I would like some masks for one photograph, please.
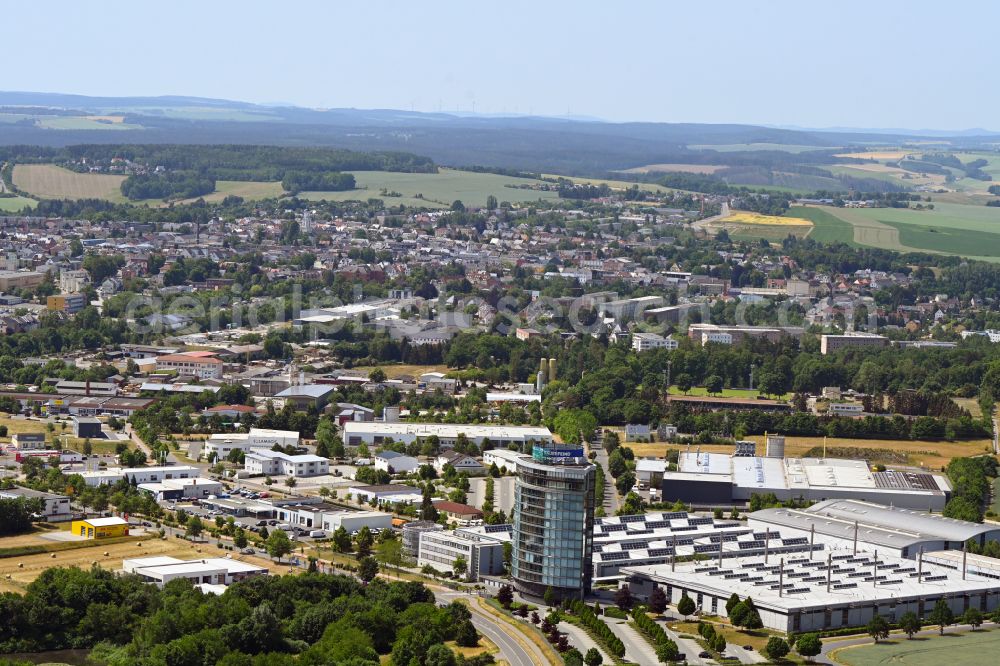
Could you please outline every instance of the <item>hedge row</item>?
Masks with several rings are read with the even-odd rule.
[[[651,643],[656,650],[657,655],[663,662],[676,660],[679,653],[677,644],[667,636],[663,628],[648,616],[643,607],[636,607],[632,612],[632,619],[639,630]]]
[[[609,653],[619,658],[623,657],[625,653],[625,647],[621,640],[613,633],[606,623],[599,618],[588,605],[579,600],[574,600],[571,604],[570,608],[574,615],[580,619],[584,626],[592,632],[604,645]]]

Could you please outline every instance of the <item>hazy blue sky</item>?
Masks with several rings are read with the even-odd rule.
[[[179,0],[114,2],[33,0],[6,3],[3,10],[5,62],[0,89],[107,95],[179,94],[320,107],[397,108],[426,110],[589,115],[617,121],[738,122],[826,127],[835,126],[958,129],[978,127],[1000,130],[997,32],[1000,4],[989,0],[938,2],[852,0],[632,2],[534,1],[394,2],[359,0],[348,2]]]

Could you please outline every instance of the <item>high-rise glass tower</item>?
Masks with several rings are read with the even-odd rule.
[[[532,458],[518,459],[513,518],[512,576],[516,590],[540,598],[550,587],[556,598],[581,598],[590,592],[592,577],[592,538],[594,522],[596,468],[585,459],[582,448],[549,445],[534,447]]]

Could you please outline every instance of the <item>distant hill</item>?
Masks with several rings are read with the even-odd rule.
[[[506,117],[425,113],[386,109],[312,109],[290,106],[268,106],[236,101],[178,96],[148,97],[94,97],[54,93],[0,92],[0,145],[38,145],[55,147],[78,144],[247,144],[338,147],[359,151],[399,151],[428,156],[440,165],[477,166],[577,175],[594,175],[651,164],[710,164],[783,170],[790,164],[820,166],[831,163],[838,148],[876,144],[899,144],[919,140],[919,135],[849,131],[800,130],[735,124],[648,123],[612,123],[587,119],[510,116]],[[943,137],[929,133],[927,138],[961,147],[976,148],[996,140],[992,135]]]

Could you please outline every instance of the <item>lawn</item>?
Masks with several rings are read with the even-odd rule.
[[[17,188],[39,198],[72,199],[91,198],[104,199],[115,202],[126,201],[119,188],[126,176],[101,174],[79,173],[51,164],[16,164],[13,173],[13,182]]]
[[[8,213],[13,212],[19,212],[26,207],[33,207],[37,202],[34,200],[26,197],[18,196],[13,197],[0,197],[0,212]]]
[[[938,666],[945,663],[956,664],[976,664],[995,663],[987,655],[1000,648],[1000,631],[981,630],[976,632],[954,633],[947,633],[943,636],[929,636],[908,640],[904,638],[856,647],[845,648],[835,651],[832,656],[836,662],[850,666],[873,666],[883,664],[898,664],[902,666]]]
[[[441,168],[437,174],[375,171],[353,171],[358,189],[341,192],[305,192],[300,195],[304,199],[339,201],[382,199],[388,207],[402,204],[420,207],[437,208],[450,206],[457,199],[470,206],[484,206],[489,195],[495,195],[499,202],[529,202],[541,199],[552,200],[558,198],[556,191],[542,191],[526,187],[544,184],[538,180]],[[397,193],[402,196],[389,196],[388,193]]]
[[[990,440],[971,440],[962,442],[833,438],[826,438],[828,453],[832,458],[839,450],[864,450],[871,463],[903,464],[921,466],[929,470],[936,470],[948,464],[952,458],[982,454],[991,448]],[[787,457],[801,457],[811,450],[823,448],[824,437],[785,436],[785,451]],[[683,450],[687,447],[664,442],[648,444],[625,443],[622,436],[623,444],[630,447],[637,457],[665,457],[667,450]],[[701,450],[709,452],[731,454],[735,448],[730,445],[702,445]],[[764,448],[763,436],[748,436],[746,439],[757,442],[757,450],[762,453]]]

